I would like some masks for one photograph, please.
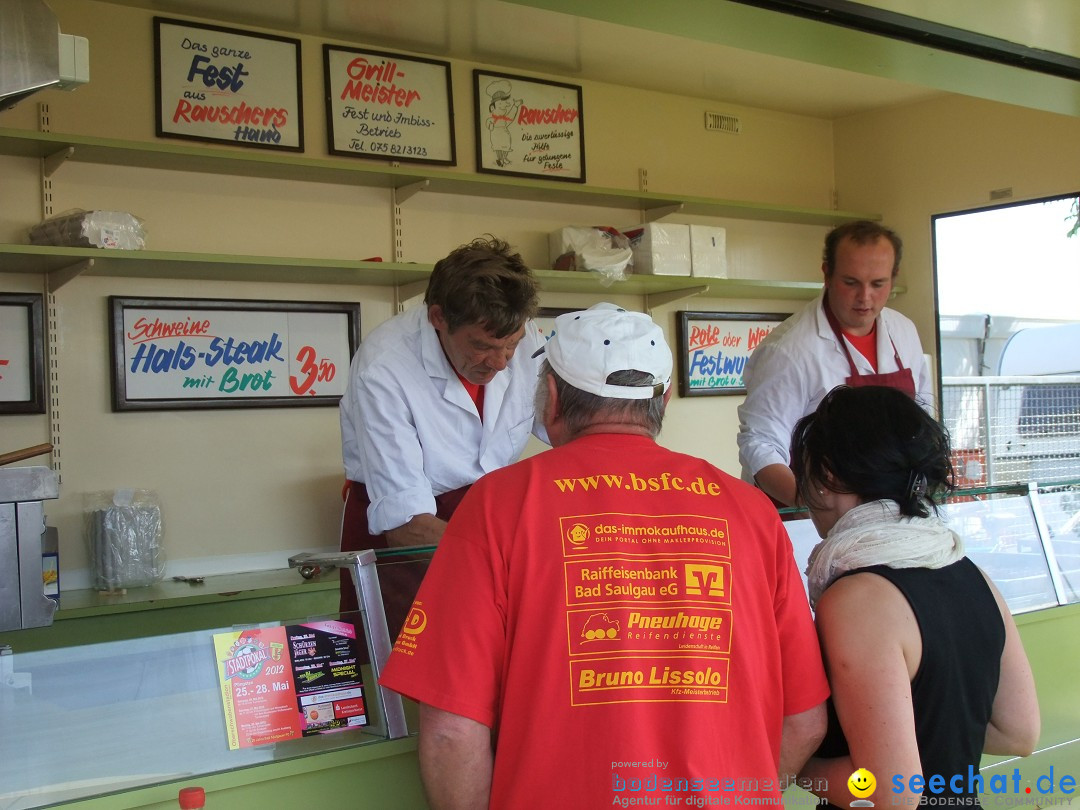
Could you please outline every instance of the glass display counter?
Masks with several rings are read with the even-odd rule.
[[[0,810],[43,807],[156,785],[174,784],[178,788],[218,774],[330,754],[406,738],[411,733],[400,696],[376,686],[390,648],[373,551],[290,560],[297,569],[309,564],[321,568],[320,578],[336,584],[342,556],[355,558],[354,573],[361,609],[355,613],[293,617],[272,621],[206,627],[184,631],[23,652],[9,634],[0,667]],[[295,737],[260,745],[229,733],[230,708],[234,725],[242,712],[250,720],[281,701],[274,691],[293,701],[287,724],[299,730]],[[319,693],[318,685],[356,664],[362,677],[364,725],[338,729],[321,726],[316,709],[333,713],[351,699],[354,717],[359,688]],[[340,642],[341,630],[350,626],[357,628],[352,646],[338,646],[317,665],[312,638],[327,627]],[[245,650],[229,651],[250,636],[287,640],[270,657],[270,648],[242,659]],[[431,548],[413,552],[405,563],[390,552],[379,566],[427,563]],[[301,661],[305,644],[312,645],[311,658]],[[301,583],[299,569],[290,573]]]
[[[1080,482],[1050,486],[1022,485],[968,489],[956,493],[941,506],[941,515],[963,538],[967,555],[991,577],[1011,608],[1035,677],[1041,716],[1041,734],[1034,753],[1025,758],[984,755],[980,768],[985,779],[1000,774],[1032,786],[1047,774],[1080,773],[1080,685],[1074,675],[1080,665],[1080,548]],[[793,519],[785,522],[799,569],[804,571],[811,551],[820,540],[810,519]],[[784,806],[796,810],[814,806],[816,798],[794,786],[784,793]],[[982,805],[1005,807],[1000,796],[983,796]],[[1026,795],[1007,797],[1014,803],[1023,803]],[[799,510],[785,509],[792,519]]]
[[[966,554],[990,576],[1004,596],[1014,615],[1073,603],[1080,602],[1080,481],[1045,486],[1026,484],[959,490],[940,505],[941,516],[963,538]],[[820,540],[810,520],[791,519],[785,523],[800,571],[805,569],[811,550]],[[785,508],[781,512],[797,519],[804,510]]]
[[[338,571],[333,560],[293,558],[294,569],[216,577],[198,585],[170,582],[110,599],[87,592],[65,593],[54,626],[5,634],[0,641],[10,647],[0,660],[0,810],[46,807],[161,809],[175,807],[178,788],[199,783],[209,790],[208,806],[269,807],[298,805],[317,791],[322,808],[363,806],[417,808],[425,806],[418,778],[414,715],[407,703],[398,710],[376,686],[376,673],[390,647],[381,605],[361,596],[359,614],[336,614]],[[1072,672],[1080,662],[1074,634],[1080,611],[1080,484],[1051,487],[1002,487],[963,491],[943,506],[944,514],[964,538],[971,558],[991,574],[1015,613],[1036,674],[1044,718],[1039,750],[1021,768],[1080,766],[1076,734],[1080,694]],[[280,632],[279,628],[340,619],[358,626],[364,649],[362,667],[367,726],[230,749],[218,654],[213,637],[254,629]],[[427,563],[434,548],[381,551],[363,563],[364,572]],[[786,522],[800,569],[818,538],[809,519]],[[984,768],[1004,767],[988,760]]]

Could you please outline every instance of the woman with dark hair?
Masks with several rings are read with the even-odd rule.
[[[793,430],[792,459],[800,500],[807,506],[822,541],[812,551],[806,575],[832,691],[829,735],[800,775],[828,785],[818,795],[841,807],[872,795],[873,785],[847,782],[857,769],[868,769],[877,781],[876,805],[916,806],[924,795],[935,804],[973,805],[983,785],[977,774],[982,753],[1030,755],[1039,735],[1039,712],[1032,673],[1012,616],[1003,598],[983,572],[964,555],[962,539],[939,518],[933,497],[951,491],[952,468],[947,432],[908,396],[890,387],[838,387],[825,396],[815,412],[801,419]]]

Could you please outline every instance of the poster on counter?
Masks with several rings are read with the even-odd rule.
[[[354,624],[337,621],[324,621],[305,624],[251,629],[214,634],[213,640],[229,750],[268,744],[338,730],[363,727],[368,724],[360,666],[359,644]]]
[[[449,63],[444,61],[324,44],[324,70],[329,151],[333,154],[397,161],[454,165],[456,161],[453,103]]]
[[[360,342],[360,305],[356,303],[158,298],[128,298],[111,296],[110,301],[113,407],[115,411],[142,410],[337,405],[346,387],[350,361]]]
[[[157,136],[230,143],[251,147],[303,152],[303,133],[300,40],[290,38],[154,16],[156,131]]]
[[[586,181],[582,92],[580,86],[475,69],[474,83],[477,171],[533,178],[537,177],[582,183]]]
[[[682,397],[693,396],[743,394],[746,390],[743,375],[748,358],[764,338],[777,326],[789,317],[790,313],[742,313],[688,312],[682,311],[677,321],[677,354],[679,370],[679,392]]]
[[[36,294],[14,294],[0,293],[0,413],[45,413],[45,361],[43,306],[43,296]]]

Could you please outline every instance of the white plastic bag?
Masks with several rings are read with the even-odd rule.
[[[78,210],[66,212],[48,219],[29,229],[30,244],[75,247],[92,247],[127,250],[142,250],[145,246],[145,235],[141,220],[130,213],[118,211],[89,211]]]
[[[147,490],[125,489],[121,490],[89,493],[84,497],[84,526],[93,585],[96,589],[108,591],[132,587],[148,586],[162,579],[165,572],[165,556],[162,541],[163,529],[159,502],[155,493]]]
[[[624,234],[611,226],[577,227],[569,226],[552,233],[549,239],[549,250],[553,268],[560,270],[594,271],[600,274],[603,282],[608,284],[625,279],[631,271],[633,256],[629,241]]]

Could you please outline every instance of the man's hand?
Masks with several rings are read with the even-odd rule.
[[[783,464],[770,464],[758,471],[754,478],[758,487],[785,506],[794,506],[797,498],[796,483],[794,475],[790,468]]]
[[[421,546],[437,545],[446,527],[446,522],[430,514],[415,515],[407,524],[386,531],[387,542],[390,547]]]

